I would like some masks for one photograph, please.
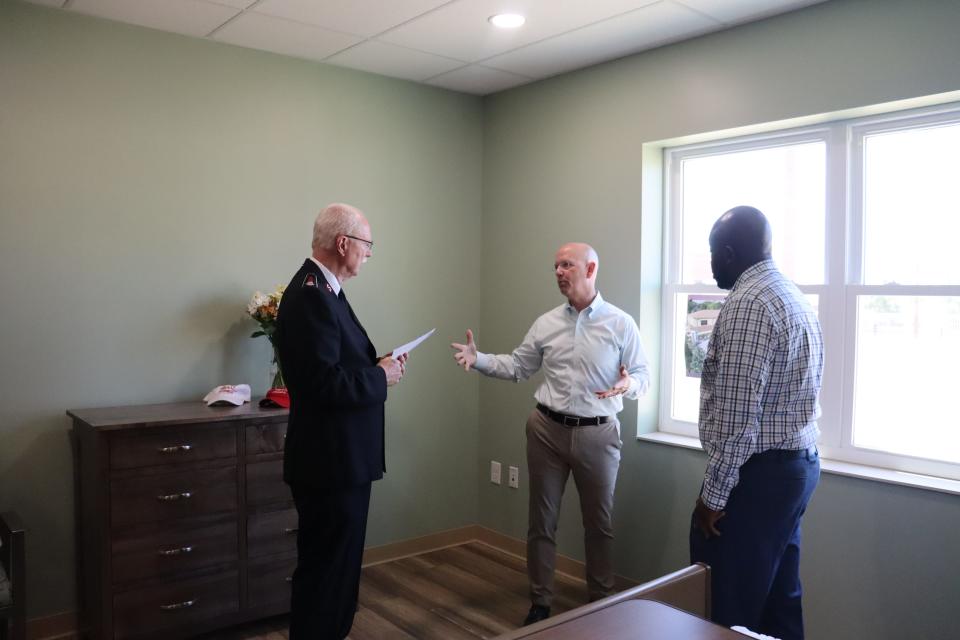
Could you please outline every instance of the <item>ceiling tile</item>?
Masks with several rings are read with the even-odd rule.
[[[721,21],[728,25],[749,20],[759,19],[797,9],[825,1],[826,0],[675,0]]]
[[[35,4],[53,7],[62,7],[67,0],[25,0],[28,2]]]
[[[523,76],[510,73],[477,65],[471,65],[435,77],[426,81],[427,84],[463,92],[483,95],[528,83],[531,79]]]
[[[650,4],[658,0],[592,0],[588,2],[581,0],[460,0],[451,3],[379,36],[381,40],[457,59],[476,61],[594,22]],[[508,10],[525,15],[527,23],[517,29],[498,29],[488,22],[488,17]]]
[[[215,3],[228,5],[240,9],[245,9],[249,7],[254,4],[258,0],[207,0]]]
[[[67,8],[73,11],[109,19],[192,36],[205,36],[238,13],[238,9],[200,0],[74,0]]]
[[[724,28],[722,24],[687,8],[670,2],[662,2],[601,22],[483,61],[485,65],[519,74],[540,78],[595,64],[682,39]]]
[[[332,31],[313,26],[248,12],[241,15],[211,36],[216,40],[250,48],[261,49],[287,55],[315,60],[322,60],[335,53],[362,41],[362,38]]]
[[[403,23],[450,1],[445,0],[324,0],[264,0],[252,9],[257,12],[348,33],[371,36]]]
[[[325,62],[336,65],[416,81],[422,81],[442,73],[464,66],[464,62],[370,40],[357,45],[328,58]]]

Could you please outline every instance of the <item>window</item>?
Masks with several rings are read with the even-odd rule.
[[[960,350],[960,188],[957,155],[960,144],[960,104],[831,123],[825,125],[665,150],[666,204],[662,314],[663,389],[660,430],[696,437],[699,399],[699,373],[709,336],[726,292],[717,288],[710,272],[709,231],[721,213],[741,203],[757,207],[768,216],[774,232],[773,257],[781,270],[798,284],[819,314],[824,333],[826,360],[822,393],[821,448],[827,458],[960,480],[960,416],[950,401]]]

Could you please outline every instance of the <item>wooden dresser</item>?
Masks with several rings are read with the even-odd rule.
[[[77,540],[82,633],[93,640],[158,638],[173,639],[289,611],[289,581],[296,563],[296,514],[288,487],[282,482],[282,454],[288,413],[283,409],[260,409],[255,403],[237,407],[208,407],[202,402],[76,410],[66,412],[73,420],[72,437],[75,459]]]

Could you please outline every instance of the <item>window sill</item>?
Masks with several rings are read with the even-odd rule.
[[[960,496],[960,481],[916,474],[821,458],[821,470],[828,473],[910,487],[931,490]],[[692,437],[662,432],[652,432],[638,435],[638,440],[703,451],[699,440]]]

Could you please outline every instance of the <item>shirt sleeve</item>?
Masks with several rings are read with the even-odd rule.
[[[542,364],[542,352],[540,348],[537,329],[539,322],[535,322],[533,326],[529,329],[522,343],[510,354],[491,354],[478,352],[476,363],[474,367],[477,371],[486,376],[502,379],[512,380],[516,382],[527,379],[539,370]]]
[[[630,379],[630,386],[624,397],[633,400],[645,395],[649,388],[650,382],[650,374],[649,363],[644,351],[641,340],[638,326],[632,318],[628,318],[626,326],[621,358],[621,365],[626,366]]]
[[[711,422],[709,432],[716,435],[702,445],[709,458],[700,499],[710,508],[718,511],[725,506],[730,494],[738,482],[740,468],[756,450],[762,413],[761,403],[775,353],[775,330],[770,313],[756,300],[742,300],[726,312],[721,330],[715,333],[720,339],[716,347],[716,371],[712,386],[711,411],[704,419]]]

